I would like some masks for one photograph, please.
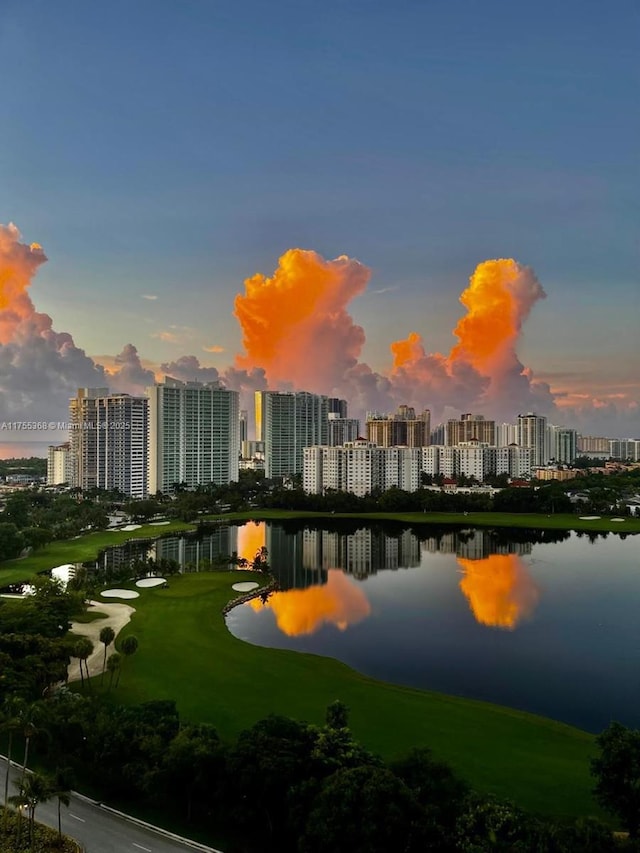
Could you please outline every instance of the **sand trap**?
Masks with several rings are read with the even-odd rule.
[[[580,520],[597,520],[601,519],[601,516],[579,516]]]
[[[141,528],[141,525],[137,524],[129,524],[120,528],[121,531],[127,531],[127,532],[136,530]]]
[[[117,589],[112,589],[106,590],[100,593],[101,596],[105,597],[127,599],[131,599],[139,597],[139,593],[135,591],[131,590],[121,589],[115,588]]]
[[[232,589],[239,592],[247,592],[255,589],[259,587],[259,584],[256,582],[240,582],[232,585]]]
[[[101,629],[108,626],[112,628],[116,635],[128,622],[135,611],[133,607],[121,603],[93,600],[89,602],[90,606],[89,612],[93,609],[106,614],[106,618],[96,620],[90,623],[73,623],[71,630],[75,635],[88,637],[94,644],[94,652],[87,660],[90,676],[99,675],[102,671],[104,660],[104,645],[98,640]],[[69,681],[80,681],[79,667],[75,661],[69,666]],[[107,656],[115,650],[112,644],[108,649]]]
[[[136,581],[136,587],[143,588],[150,588],[162,585],[166,583],[166,579],[157,577],[152,577],[148,578],[144,578]]]
[[[610,519],[613,522],[623,522],[627,519],[619,517],[615,517]]]
[[[153,522],[150,523],[151,526],[159,526],[166,525],[170,524],[170,521],[166,520],[165,521],[161,521]]]

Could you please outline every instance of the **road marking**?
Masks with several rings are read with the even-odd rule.
[[[143,846],[134,842],[132,842],[133,846],[134,846],[144,851],[147,851],[147,853],[152,853],[151,849]]]
[[[85,819],[82,818],[70,812],[69,811],[69,816],[81,822],[86,822]]]

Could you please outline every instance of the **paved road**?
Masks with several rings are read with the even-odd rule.
[[[62,807],[62,831],[82,844],[88,853],[139,853],[143,851],[150,853],[193,853],[194,850],[220,852],[206,846],[172,837],[168,834],[139,825],[129,818],[90,801],[79,795],[73,794],[69,808]],[[58,825],[57,799],[37,805],[35,816],[37,821],[57,829]],[[0,757],[1,793],[4,797],[4,775],[6,771],[6,758]],[[12,781],[17,780],[21,772],[19,768],[11,767],[10,777]],[[10,784],[11,795],[16,792],[15,786]]]

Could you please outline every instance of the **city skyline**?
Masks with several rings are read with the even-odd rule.
[[[378,3],[360,9],[330,2],[322,11],[281,1],[264,10],[257,2],[184,12],[161,3],[59,12],[39,2],[8,3],[1,14],[4,72],[11,73],[10,120],[0,170],[3,199],[0,256],[0,420],[61,421],[76,387],[102,387],[138,394],[163,375],[211,382],[219,377],[246,396],[262,389],[307,391],[348,399],[351,418],[370,410],[393,411],[402,403],[432,410],[434,423],[472,410],[502,422],[532,410],[585,434],[637,438],[639,419],[637,215],[631,204],[638,116],[630,107],[635,86],[634,39],[640,12],[626,1],[609,17],[595,4],[540,5],[526,13],[501,2],[462,4],[464,10],[426,9],[405,2],[394,12]]]

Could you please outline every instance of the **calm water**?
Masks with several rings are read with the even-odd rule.
[[[239,638],[260,645],[304,651],[334,657],[367,674],[388,681],[491,701],[549,716],[592,731],[599,731],[612,719],[640,727],[640,537],[611,535],[597,538],[567,534],[563,542],[536,542],[542,533],[517,542],[488,531],[446,532],[438,536],[408,531],[393,536],[376,529],[361,529],[348,534],[309,529],[288,533],[277,527],[250,525],[252,539],[262,536],[283,589],[263,604],[258,599],[234,609],[227,617],[228,628]]]

